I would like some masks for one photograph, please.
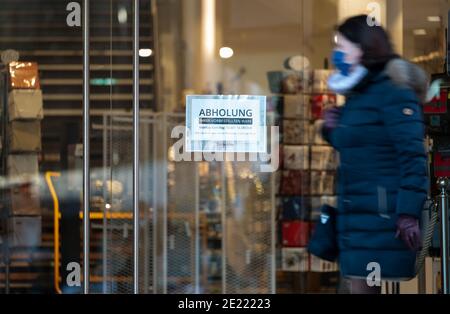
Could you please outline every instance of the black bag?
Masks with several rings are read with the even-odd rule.
[[[326,204],[321,207],[321,212],[320,219],[317,223],[308,246],[308,252],[324,260],[332,262],[336,261],[338,256],[339,252],[336,233],[336,209]]]

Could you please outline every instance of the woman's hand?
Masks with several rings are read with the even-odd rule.
[[[339,120],[340,114],[340,108],[336,107],[332,107],[332,108],[325,110],[323,114],[324,120],[324,122],[323,127],[327,129],[328,130],[333,130],[337,125]]]
[[[397,232],[396,237],[400,236],[400,237],[411,251],[418,251],[421,246],[421,232],[419,227],[419,223],[418,219],[412,216],[406,215],[400,215],[397,221]]]

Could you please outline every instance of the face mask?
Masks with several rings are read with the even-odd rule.
[[[352,67],[352,64],[346,63],[345,60],[345,53],[341,51],[337,50],[333,50],[332,59],[332,61],[335,66],[342,74],[342,75],[347,76],[349,75],[350,68]]]

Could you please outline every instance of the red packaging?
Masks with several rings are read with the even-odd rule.
[[[37,63],[33,62],[11,62],[9,65],[10,80],[10,84],[11,88],[16,89],[40,89],[40,85],[38,71],[38,67]]]
[[[280,189],[279,194],[286,196],[295,196],[308,195],[310,192],[310,173],[306,171],[292,170],[286,170],[282,172],[280,180]]]
[[[434,173],[435,177],[450,177],[450,156],[443,156],[441,153],[438,152],[434,153]]]
[[[447,101],[450,96],[449,91],[446,89],[441,89],[439,97],[435,97],[428,103],[423,105],[423,110],[425,114],[443,114],[447,113]]]
[[[298,221],[287,221],[283,222],[282,227],[282,243],[284,247],[304,247],[308,245],[309,239],[310,237],[312,224],[309,222],[297,220]]]
[[[316,120],[322,118],[323,116],[323,111],[331,107],[336,106],[337,102],[337,100],[336,95],[332,94],[319,94],[321,95],[316,95],[310,98],[312,118]]]

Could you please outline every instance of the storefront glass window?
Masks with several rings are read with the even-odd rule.
[[[446,0],[391,0],[140,0],[139,43],[140,128],[139,153],[139,241],[138,261],[133,259],[133,1],[119,0],[90,1],[90,173],[91,177],[90,224],[90,293],[132,293],[134,268],[138,265],[139,293],[325,293],[348,292],[346,282],[340,278],[338,264],[320,260],[307,252],[307,245],[320,216],[319,208],[324,204],[336,206],[338,155],[319,134],[324,109],[345,103],[345,99],[328,89],[327,80],[334,69],[330,58],[335,42],[335,27],[347,17],[358,14],[372,14],[389,30],[396,51],[406,59],[421,66],[430,75],[445,71],[447,14],[450,7]],[[82,1],[38,0],[0,0],[0,99],[2,116],[1,147],[1,245],[0,288],[7,293],[81,293],[83,250],[82,200],[83,146],[83,56]],[[186,99],[188,95],[209,95],[218,98],[256,96],[265,96],[268,159],[252,159],[250,154],[227,156],[223,160],[180,150],[185,141],[177,130],[186,127]],[[423,276],[401,286],[401,291],[424,292]],[[433,258],[424,274],[432,276]],[[391,288],[383,282],[383,292]]]

